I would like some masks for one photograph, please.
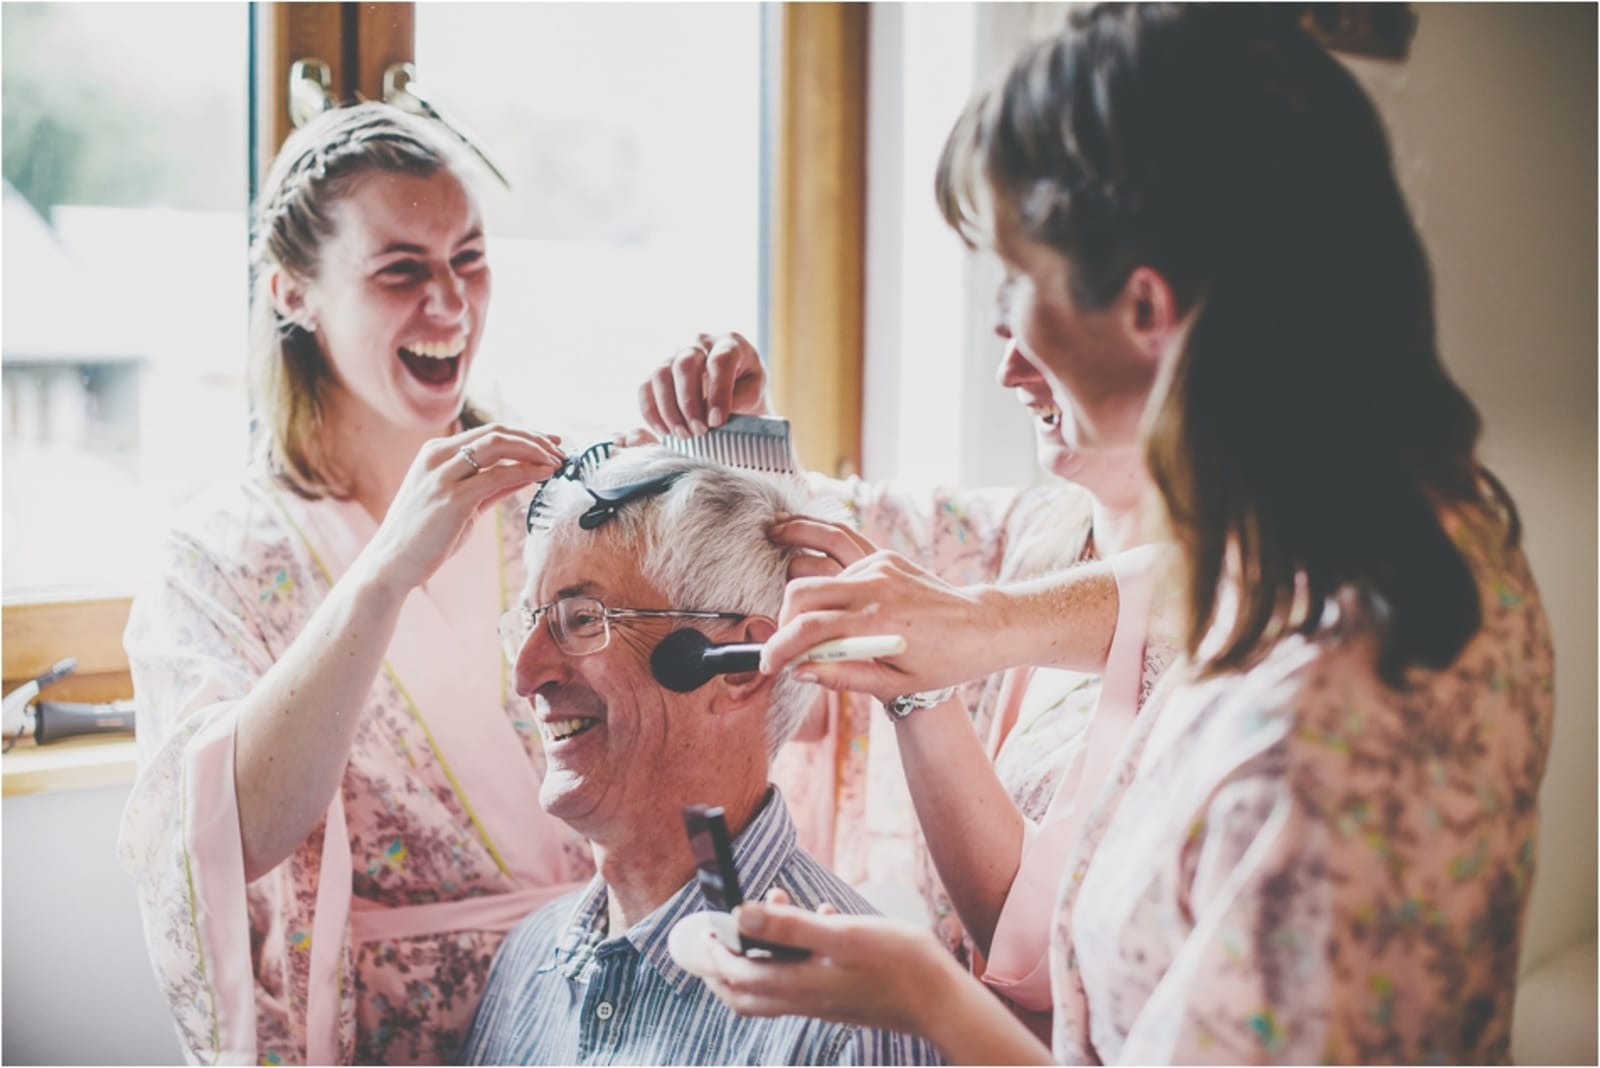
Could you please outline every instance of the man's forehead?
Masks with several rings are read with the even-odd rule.
[[[565,540],[543,552],[530,553],[526,593],[529,599],[541,603],[572,597],[587,596],[603,600],[619,593],[626,595],[651,589],[640,573],[638,553],[624,552],[610,543],[610,538],[585,538],[574,541]]]

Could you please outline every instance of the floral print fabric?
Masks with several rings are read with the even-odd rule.
[[[1373,619],[1353,590],[1341,594],[1315,638],[1285,638],[1252,669],[1200,680],[1180,666],[1162,683],[1124,752],[1111,791],[1088,826],[1062,890],[1053,939],[1056,1054],[1067,1063],[1328,1062],[1496,1063],[1506,1060],[1520,938],[1537,851],[1537,799],[1548,750],[1553,711],[1553,656],[1546,618],[1524,556],[1505,545],[1502,524],[1474,512],[1449,518],[1454,538],[1480,581],[1484,625],[1453,665],[1440,672],[1414,671],[1403,690],[1390,690],[1376,678]]]
[[[441,647],[434,663],[396,662],[373,682],[340,791],[352,871],[324,887],[322,827],[267,876],[245,885],[232,776],[232,736],[239,703],[293,642],[330,589],[323,562],[291,516],[337,524],[341,502],[292,500],[260,470],[198,502],[166,542],[155,585],[136,599],[125,639],[139,707],[140,769],[124,818],[118,850],[134,874],[152,958],[189,1058],[205,1061],[304,1062],[317,1043],[308,1034],[308,1007],[319,996],[335,998],[333,1057],[343,1062],[434,1063],[452,1061],[504,930],[466,929],[357,941],[346,925],[343,947],[330,955],[337,973],[328,992],[312,974],[312,940],[320,894],[342,896],[363,920],[379,909],[474,901],[583,879],[593,870],[585,843],[536,810],[521,817],[553,844],[535,864],[505,862],[512,850],[489,825],[501,782],[456,778],[435,737],[446,717],[504,717],[521,756],[510,755],[520,797],[536,794],[543,750],[526,704],[508,690],[503,672],[482,680],[477,636],[494,648],[494,619],[520,588],[522,527],[514,501],[478,523],[476,549],[434,580],[471,584],[453,605],[471,604],[471,618],[452,617],[473,677],[459,680],[455,646]],[[417,708],[410,691],[426,692],[430,673],[450,674],[433,682],[461,695],[454,707]]]
[[[935,871],[912,807],[890,724],[869,696],[847,693],[828,696],[820,740],[791,743],[775,762],[773,777],[789,797],[804,846],[884,909],[888,903],[872,891],[885,891],[914,910],[920,906],[946,946],[967,964],[973,959],[966,935]],[[854,478],[841,481],[812,476],[817,495],[843,501],[854,524],[879,547],[898,551],[955,585],[1021,580],[1066,567],[1093,554],[1087,549],[1091,501],[1086,491],[1057,479],[1028,489],[956,491],[941,488],[925,498]],[[1048,673],[1048,696],[1029,706],[1028,727],[1002,750],[996,767],[1028,818],[1042,818],[1067,755],[1053,748],[1072,736],[1091,712],[1099,690],[1096,678],[1068,673]],[[961,690],[980,738],[990,739],[1006,678],[1002,673],[967,683]]]

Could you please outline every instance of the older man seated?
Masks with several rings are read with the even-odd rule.
[[[778,513],[803,513],[809,504],[803,487],[651,448],[584,454],[543,487],[530,508],[526,600],[501,626],[519,693],[532,700],[544,735],[548,762],[540,803],[590,840],[599,875],[585,890],[539,909],[509,935],[495,960],[462,1055],[466,1063],[657,1064],[937,1064],[933,1048],[906,1035],[792,1017],[738,1018],[668,953],[669,932],[681,919],[706,909],[681,815],[686,804],[721,806],[726,812],[738,877],[751,900],[778,888],[805,908],[828,902],[845,912],[871,912],[865,900],[796,845],[796,833],[783,798],[768,780],[769,759],[794,729],[816,691],[788,676],[722,674],[689,693],[670,692],[651,676],[651,651],[673,630],[692,625],[717,642],[762,641],[774,631],[791,551],[774,545],[766,534]]]

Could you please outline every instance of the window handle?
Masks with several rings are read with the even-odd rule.
[[[307,57],[296,61],[291,66],[288,83],[289,113],[292,124],[296,127],[303,126],[317,116],[335,107],[336,103],[330,89],[332,81],[329,65],[319,59]]]
[[[511,183],[480,146],[478,139],[473,136],[458,122],[442,113],[432,97],[417,80],[415,66],[407,61],[388,66],[383,75],[383,101],[436,120],[471,149],[500,183],[509,190]]]

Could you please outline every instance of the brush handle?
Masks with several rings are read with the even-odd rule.
[[[34,733],[36,744],[42,745],[85,734],[118,733],[130,733],[134,732],[135,704],[131,699],[106,703],[84,703],[40,702],[36,705]]]
[[[905,652],[907,644],[904,638],[898,635],[865,635],[827,641],[813,647],[800,657],[801,661],[822,662],[868,660],[897,655]]]
[[[702,654],[702,663],[708,671],[714,674],[721,674],[754,671],[758,669],[762,645],[759,643],[734,643],[707,647]]]
[[[907,647],[904,638],[897,635],[877,635],[845,638],[828,641],[814,647],[801,657],[801,661],[826,662],[874,659],[903,653]],[[701,654],[702,663],[710,674],[721,674],[753,671],[758,669],[762,643],[732,643],[706,647]]]

